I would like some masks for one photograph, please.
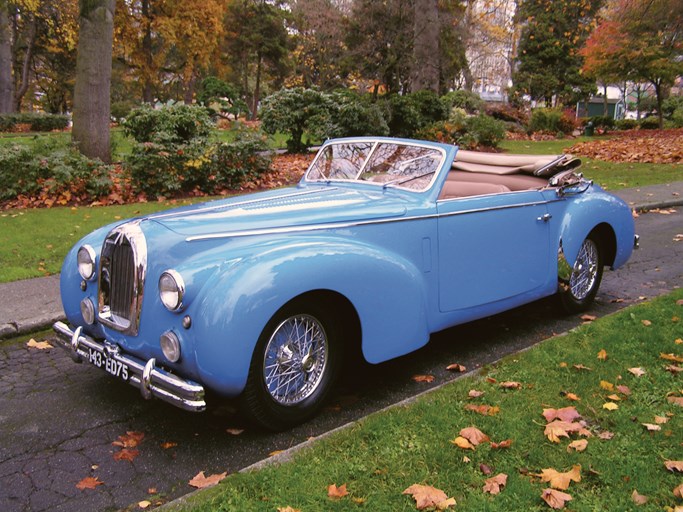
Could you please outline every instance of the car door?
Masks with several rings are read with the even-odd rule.
[[[438,224],[439,303],[442,312],[464,309],[506,300],[532,291],[540,287],[547,281],[550,262],[549,253],[549,227],[550,217],[542,194],[536,190],[443,200],[437,202]]]

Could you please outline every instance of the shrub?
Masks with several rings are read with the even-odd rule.
[[[203,80],[197,97],[198,101],[208,107],[210,107],[214,104],[218,106],[220,114],[227,117],[232,114],[235,119],[240,115],[249,111],[246,103],[241,99],[237,90],[230,84],[214,76],[209,76]]]
[[[325,137],[332,125],[332,111],[333,107],[330,95],[321,92],[316,89],[305,89],[301,87],[289,89],[284,88],[264,99],[259,118],[262,122],[262,128],[266,133],[273,134],[279,132],[288,133],[287,148],[289,152],[304,152],[307,148],[309,143],[302,140],[305,132],[314,137]]]
[[[370,95],[362,96],[352,93],[340,91],[331,94],[331,98],[334,105],[330,129],[326,135],[332,137],[344,137],[374,135],[379,136],[385,136],[389,134],[389,127],[385,118],[386,114],[379,103],[372,101]]]
[[[683,96],[672,96],[663,101],[662,106],[662,112],[665,118],[671,121],[671,123],[675,128],[683,127]]]
[[[110,115],[113,120],[119,123],[124,121],[130,114],[136,106],[135,102],[129,101],[117,101],[111,103]]]
[[[442,97],[442,101],[449,111],[454,108],[460,108],[471,114],[479,112],[484,108],[485,103],[478,94],[470,91],[462,90],[456,90],[448,93]]]
[[[630,130],[638,128],[638,121],[634,119],[620,119],[615,122],[615,127],[619,130]]]
[[[528,133],[541,132],[564,133],[571,133],[574,128],[574,120],[568,115],[559,109],[541,108],[537,108],[532,111],[528,129]]]
[[[647,117],[641,120],[639,124],[641,129],[650,129],[654,130],[659,129],[659,120],[657,116],[653,116]]]
[[[525,109],[517,107],[509,103],[488,103],[485,108],[485,113],[493,118],[510,123],[514,123],[520,125],[527,125],[529,122],[529,116]]]
[[[212,147],[208,160],[203,168],[204,182],[198,185],[201,190],[210,194],[214,194],[226,189],[236,189],[248,181],[256,179],[268,172],[272,159],[266,143],[264,139],[252,134],[245,133],[240,135],[234,142],[219,143]]]
[[[111,167],[97,160],[92,160],[84,156],[73,146],[59,146],[56,141],[46,138],[40,138],[34,142],[33,146],[18,144],[0,146],[0,200],[12,200],[21,195],[32,197],[45,192],[53,197],[62,196],[73,197],[86,202],[108,195],[112,188],[112,182],[110,177]]]
[[[492,148],[497,146],[504,139],[505,133],[505,126],[503,122],[482,114],[475,116],[466,116],[464,113],[460,115],[452,115],[448,121],[437,122],[423,129],[418,133],[421,138],[457,145],[466,149],[475,149],[482,146]]]
[[[69,124],[69,120],[68,116],[64,115],[40,113],[16,113],[12,114],[4,114],[0,115],[0,131],[10,132],[16,129],[17,125],[27,125],[31,131],[47,132],[55,130],[61,130],[66,128]]]
[[[145,143],[150,142],[166,144],[180,144],[208,137],[213,126],[207,109],[199,106],[180,104],[169,104],[156,110],[147,104],[133,110],[123,125],[125,134],[132,137],[139,143]]]
[[[589,122],[592,122],[594,127],[597,129],[601,128],[607,130],[611,129],[615,127],[615,121],[611,116],[594,116],[589,119]]]

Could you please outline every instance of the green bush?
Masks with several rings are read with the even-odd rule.
[[[654,130],[659,129],[659,120],[656,115],[654,116],[650,116],[640,120],[639,124],[641,129],[650,129]]]
[[[382,104],[372,101],[371,95],[360,96],[354,93],[341,91],[330,94],[334,106],[330,129],[326,136],[332,137],[373,136],[385,136],[389,134],[389,127],[385,119],[386,113],[382,108]]]
[[[665,118],[670,121],[674,128],[678,128],[683,127],[683,96],[672,96],[663,101],[662,106],[662,112]]]
[[[456,90],[448,93],[441,98],[449,112],[452,108],[459,108],[464,109],[467,113],[472,114],[482,111],[484,109],[485,103],[478,94],[470,91],[462,90]]]
[[[430,91],[419,91],[415,93],[403,95],[391,95],[388,100],[389,117],[388,124],[391,136],[402,137],[413,137],[422,129],[434,123],[448,119],[448,109],[435,93]]]
[[[486,105],[485,112],[488,115],[498,120],[519,125],[527,125],[529,122],[529,116],[526,110],[515,106],[509,103],[491,103]]]
[[[619,130],[630,130],[638,128],[638,121],[634,119],[620,119],[615,122],[615,127]]]
[[[97,160],[92,160],[84,156],[74,146],[59,146],[57,142],[48,138],[40,138],[32,145],[16,144],[0,146],[0,201],[12,200],[21,195],[31,197],[42,193],[57,197],[66,195],[88,201],[108,195],[112,188],[111,167]]]
[[[215,194],[227,189],[236,189],[248,181],[257,179],[269,170],[272,159],[265,140],[257,136],[245,133],[232,142],[218,143],[212,147],[208,160],[202,169],[204,178],[203,183],[198,184],[199,188],[206,193]]]
[[[574,120],[566,113],[559,109],[541,108],[537,108],[532,111],[528,129],[529,133],[541,132],[562,133],[571,133],[574,129]]]
[[[611,129],[615,127],[615,121],[612,117],[603,115],[601,116],[593,116],[588,120],[593,123],[595,129],[601,128],[607,130]]]
[[[505,123],[483,114],[476,116],[467,116],[463,110],[461,115],[452,115],[448,121],[440,121],[422,129],[418,134],[420,138],[457,145],[465,149],[474,149],[482,147],[495,148],[505,137]]]
[[[15,113],[11,114],[0,114],[0,131],[6,132],[10,132],[16,129],[17,125],[29,125],[31,131],[43,132],[47,132],[55,130],[64,130],[68,125],[69,121],[68,116],[64,115],[40,113]]]
[[[139,143],[182,144],[208,137],[214,127],[206,108],[198,106],[181,104],[167,104],[163,108],[155,109],[148,105],[144,105],[131,111],[123,125],[125,133]]]

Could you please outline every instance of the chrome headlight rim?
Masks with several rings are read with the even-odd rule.
[[[173,312],[180,311],[183,307],[183,301],[185,294],[185,284],[181,275],[176,271],[172,269],[168,269],[160,275],[158,286],[159,290],[159,296],[162,303],[168,310]]]
[[[89,281],[93,279],[96,274],[96,262],[97,256],[95,251],[92,246],[85,244],[79,248],[77,252],[77,267],[79,274],[84,280]]]

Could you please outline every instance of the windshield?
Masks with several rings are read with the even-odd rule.
[[[345,141],[328,145],[322,148],[304,177],[308,181],[358,181],[372,183],[387,187],[392,186],[417,191],[424,191],[429,187],[444,158],[444,153],[436,148],[402,143],[388,142],[358,141],[352,142]]]

